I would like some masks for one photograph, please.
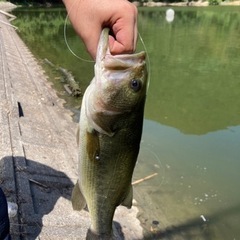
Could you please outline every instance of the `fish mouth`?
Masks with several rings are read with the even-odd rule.
[[[138,52],[140,53],[124,54],[113,55],[110,53],[109,46],[109,28],[104,28],[101,34],[98,46],[96,60],[96,64],[100,64],[103,63],[104,67],[110,70],[113,69],[123,70],[128,68],[131,67],[136,64],[142,63],[144,62],[146,57],[146,53],[144,51]]]
[[[103,62],[104,60],[104,67],[109,70],[122,70],[130,68],[135,65],[143,64],[145,63],[146,53],[142,51],[142,52],[137,53],[133,54],[129,54],[113,55],[107,52],[104,57]]]

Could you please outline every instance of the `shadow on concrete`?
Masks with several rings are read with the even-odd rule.
[[[180,225],[176,226],[172,226],[165,229],[166,230],[157,231],[154,233],[150,233],[145,235],[144,240],[148,240],[175,239],[199,239],[210,240],[214,239],[216,233],[214,233],[212,227],[211,229],[211,225],[213,225],[219,221],[228,217],[232,217],[235,215],[240,215],[240,204],[235,206],[231,208],[225,209],[207,216],[206,221],[202,221],[204,220],[200,218],[193,219],[186,222]],[[222,229],[218,229],[219,232]]]
[[[8,214],[7,203],[5,195],[0,186],[0,239],[5,239],[9,233],[10,229]]]
[[[43,216],[49,214],[53,209],[57,201],[61,197],[70,200],[71,196],[71,192],[74,185],[73,183],[65,173],[56,170],[48,166],[29,159],[25,159],[24,157],[14,157],[11,156],[2,158],[0,166],[4,166],[5,174],[3,173],[1,177],[2,186],[8,198],[12,198],[11,194],[16,194],[16,202],[18,205],[19,238],[36,239],[41,231],[43,225],[42,220]],[[14,179],[9,179],[9,174],[12,170]],[[15,190],[10,186],[12,181],[15,182]],[[7,169],[6,166],[12,166],[14,169]],[[11,234],[15,235],[16,231]]]
[[[48,166],[29,159],[25,159],[24,157],[15,157],[9,156],[0,160],[0,180],[1,186],[6,194],[8,199],[14,199],[14,195],[16,195],[15,200],[19,207],[18,214],[13,224],[19,226],[12,228],[11,233],[14,239],[36,239],[39,235],[43,226],[43,216],[51,213],[55,206],[55,205],[59,198],[64,198],[70,200],[72,191],[74,184],[71,180],[65,173]],[[64,219],[67,214],[63,206],[58,214],[63,218],[63,222],[60,224],[72,225]],[[114,222],[120,238],[119,239],[124,240],[124,237],[120,223]],[[53,225],[55,224],[54,217],[50,220]],[[14,173],[12,179],[10,172]]]

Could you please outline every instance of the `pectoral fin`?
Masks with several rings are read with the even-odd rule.
[[[86,201],[80,189],[79,183],[77,182],[73,189],[71,198],[72,204],[74,210],[81,211],[84,207],[85,209],[86,203]]]
[[[122,205],[128,208],[131,208],[132,207],[133,193],[133,189],[131,184],[129,187],[128,193],[121,204]]]

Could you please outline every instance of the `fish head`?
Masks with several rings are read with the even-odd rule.
[[[119,119],[125,119],[126,114],[130,114],[138,112],[141,114],[143,110],[146,97],[148,82],[146,59],[146,53],[142,51],[142,52],[131,54],[126,54],[112,55],[109,50],[108,41],[109,37],[108,33],[108,29],[103,29],[98,46],[95,68],[95,76],[90,85],[89,89],[86,94],[86,114],[90,126],[99,132],[113,137],[116,127],[116,122],[120,122]]]
[[[145,52],[133,54],[111,55],[108,49],[106,53],[101,59],[100,63],[96,63],[97,70],[95,76],[96,84],[99,94],[99,101],[104,108],[109,111],[124,112],[128,112],[135,108],[139,104],[144,100],[146,96],[147,86],[147,77],[146,56]]]

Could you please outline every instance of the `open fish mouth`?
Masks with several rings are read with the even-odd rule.
[[[99,64],[100,62],[104,62],[104,67],[106,68],[113,69],[126,69],[139,62],[145,61],[146,55],[146,53],[142,51],[143,52],[128,54],[111,55],[109,48],[109,43],[108,39],[109,35],[109,30],[110,29],[106,28],[102,31],[100,39],[103,40],[99,42],[97,54],[96,59],[96,64]]]

